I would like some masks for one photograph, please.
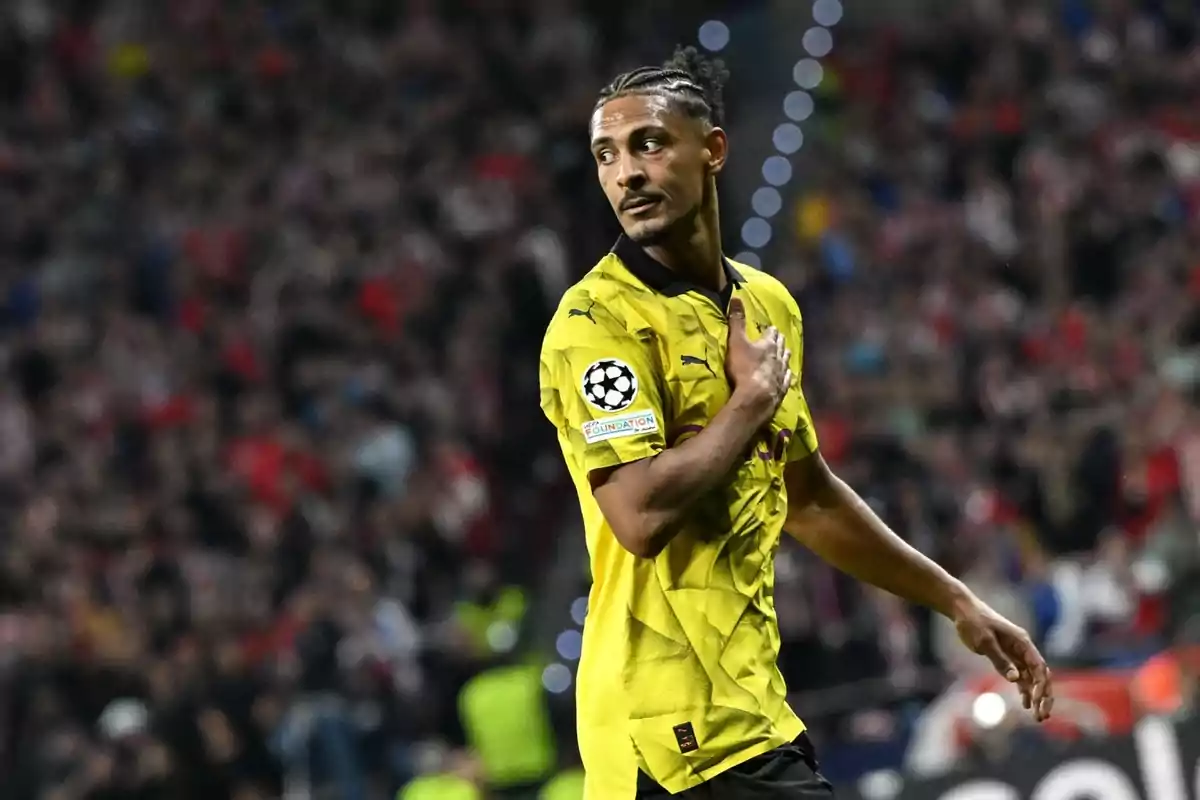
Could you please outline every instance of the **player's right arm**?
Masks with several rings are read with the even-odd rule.
[[[576,452],[566,455],[579,459],[600,508],[619,543],[636,557],[653,558],[668,545],[693,502],[724,480],[744,454],[760,427],[772,417],[792,378],[787,365],[789,356],[777,332],[772,331],[754,343],[746,339],[742,304],[735,300],[730,308],[730,352],[726,367],[735,387],[729,402],[699,434],[670,449],[663,438],[665,424],[659,387],[661,375],[648,343],[640,340],[606,314],[597,314],[595,323],[569,317],[560,323],[574,327],[571,336],[552,331],[542,355],[542,393],[544,410]],[[602,407],[585,395],[585,376],[596,364],[615,359],[628,367],[637,379],[638,395],[627,405]],[[631,414],[640,420],[636,426],[625,425]]]

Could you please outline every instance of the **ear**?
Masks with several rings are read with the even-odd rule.
[[[715,175],[722,171],[726,162],[728,154],[728,138],[726,133],[721,127],[714,127],[705,135],[705,152],[709,173]]]

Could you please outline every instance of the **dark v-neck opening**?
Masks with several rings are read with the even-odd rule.
[[[651,289],[669,297],[689,293],[699,294],[712,302],[722,313],[726,313],[736,285],[745,284],[745,278],[723,254],[722,261],[726,282],[724,290],[717,292],[685,279],[653,258],[641,247],[622,234],[613,247],[611,252],[618,256],[629,271]]]

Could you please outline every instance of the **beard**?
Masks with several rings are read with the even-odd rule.
[[[696,206],[680,216],[673,219],[665,218],[649,220],[635,227],[631,230],[626,230],[626,236],[641,247],[646,247],[663,245],[673,241],[685,241],[689,239],[694,231],[700,214],[700,206]]]
[[[671,238],[672,221],[666,220],[655,220],[648,223],[639,225],[631,231],[627,229],[626,234],[628,238],[640,246],[645,247],[653,246],[662,244]]]

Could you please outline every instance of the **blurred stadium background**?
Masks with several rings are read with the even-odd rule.
[[[796,293],[807,320],[806,386],[827,458],[909,539],[1034,633],[1058,671],[1057,720],[1036,730],[941,622],[846,580],[794,548],[779,556],[777,602],[783,634],[782,667],[841,797],[914,800],[990,798],[1197,800],[1200,618],[1200,6],[1190,0],[653,0],[7,0],[0,8],[0,785],[11,800],[578,798],[571,695],[588,579],[576,504],[536,398],[536,348],[557,296],[616,238],[583,138],[596,90],[618,69],[664,59],[678,41],[720,52],[730,65],[733,161],[722,182],[727,252],[771,269]]]

